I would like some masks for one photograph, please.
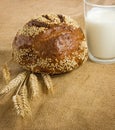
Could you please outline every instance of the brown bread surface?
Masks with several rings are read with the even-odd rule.
[[[73,70],[73,69],[78,67],[87,60],[87,47],[83,32],[79,25],[74,20],[69,17],[64,15],[54,14],[49,14],[47,15],[42,15],[37,18],[38,19],[33,19],[26,23],[22,29],[18,31],[18,32],[14,40],[12,45],[13,49],[13,59],[24,68],[28,70],[30,70],[37,73],[42,73],[42,72],[50,74],[58,74],[68,72]]]

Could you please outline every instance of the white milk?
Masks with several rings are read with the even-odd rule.
[[[97,8],[93,8],[87,13],[86,20],[86,31],[88,43],[89,51],[93,56],[102,59],[110,59],[115,58],[115,9],[105,9]]]

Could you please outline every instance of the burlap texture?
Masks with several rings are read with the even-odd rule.
[[[43,92],[40,98],[36,100],[31,104],[33,115],[33,120],[25,121],[16,116],[11,97],[12,92],[5,97],[0,97],[0,130],[114,130],[115,128],[115,64],[109,65],[96,64],[90,61],[88,61],[78,69],[66,74],[53,76],[52,78],[54,86],[54,95],[48,95],[45,90]],[[45,1],[39,0],[32,0],[34,1],[23,0],[11,1],[5,0],[0,2],[0,13],[1,17],[0,22],[0,66],[10,59],[11,59],[11,44],[17,30],[27,21],[36,15],[45,13],[50,12],[59,13],[63,13],[71,16],[79,22],[84,30],[83,21],[83,1],[79,0],[44,0]],[[16,76],[22,69],[17,65],[12,62],[8,64],[11,71],[12,78]],[[0,70],[0,88],[2,88],[5,84]],[[44,86],[40,75],[38,75],[39,80],[40,80],[42,85]]]

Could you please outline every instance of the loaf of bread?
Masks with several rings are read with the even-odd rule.
[[[42,15],[37,18],[38,19],[33,19],[26,23],[22,29],[18,31],[18,32],[15,37],[12,45],[13,49],[13,60],[19,64],[24,68],[33,72],[38,73],[59,74],[71,71],[75,68],[79,67],[79,66],[87,60],[87,47],[83,32],[79,25],[74,20],[67,16],[58,14],[48,14],[46,15]]]

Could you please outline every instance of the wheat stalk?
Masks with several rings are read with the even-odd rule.
[[[14,88],[18,87],[21,82],[26,78],[26,72],[23,72],[19,74],[18,73],[17,77],[10,81],[8,85],[7,85],[1,90],[0,95],[2,95],[6,94],[12,90]]]
[[[32,73],[31,72],[29,79],[29,88],[30,92],[29,90],[30,94],[30,99],[32,99],[37,96],[38,96],[40,90],[39,87],[40,89],[40,84],[36,75]]]
[[[11,79],[11,76],[7,63],[3,65],[2,68],[3,77],[4,77],[6,84],[8,84]]]
[[[49,74],[43,73],[41,73],[42,76],[45,84],[48,90],[52,92],[53,94],[53,85],[52,80]]]

